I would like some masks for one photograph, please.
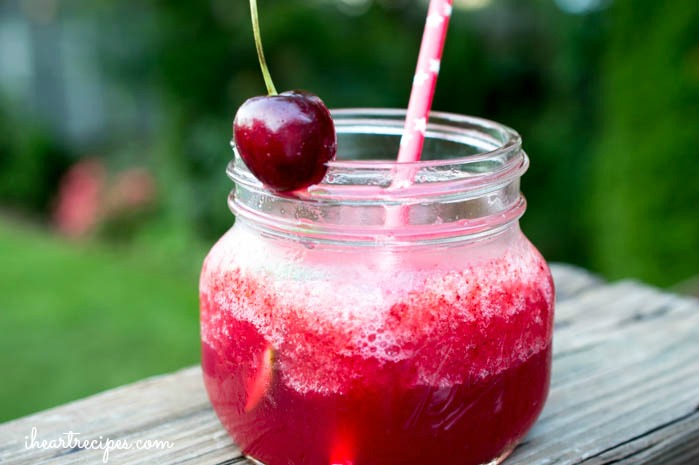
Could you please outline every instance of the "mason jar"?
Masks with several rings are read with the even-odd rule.
[[[444,113],[431,114],[421,162],[395,163],[405,118],[403,110],[334,110],[339,152],[321,184],[285,196],[269,191],[251,175],[237,153],[226,171],[236,186],[227,200],[236,223],[214,246],[205,260],[200,281],[202,364],[204,380],[212,405],[225,428],[246,455],[264,465],[475,465],[500,463],[513,449],[539,416],[549,390],[554,292],[547,263],[519,229],[526,203],[520,192],[520,178],[529,166],[518,134],[504,125],[478,118]]]

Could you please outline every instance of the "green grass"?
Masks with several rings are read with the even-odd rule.
[[[199,356],[197,277],[203,250],[189,251],[187,259],[176,253],[169,255],[156,250],[118,249],[97,243],[76,243],[58,238],[40,229],[0,218],[0,374],[0,421],[11,419],[151,375],[170,371],[198,362]]]

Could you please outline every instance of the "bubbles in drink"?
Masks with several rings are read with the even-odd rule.
[[[428,267],[429,259],[403,261],[389,272],[376,265],[375,259],[346,256],[336,250],[310,249],[303,245],[293,250],[280,251],[268,246],[231,250],[236,238],[229,238],[218,245],[207,264],[202,279],[202,291],[215,305],[210,319],[203,317],[202,338],[214,348],[232,336],[218,314],[251,324],[262,337],[277,350],[283,370],[281,379],[288,387],[301,392],[345,392],[360,380],[369,380],[386,365],[410,361],[411,367],[399,381],[407,385],[430,385],[447,386],[494,375],[521,363],[548,346],[551,328],[550,308],[553,296],[543,259],[525,242],[515,243],[505,255],[475,257],[459,254],[443,253],[440,262]],[[343,259],[348,263],[339,276],[324,265]],[[462,263],[456,272],[453,263]],[[439,368],[434,360],[443,360]]]

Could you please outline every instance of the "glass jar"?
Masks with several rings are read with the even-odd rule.
[[[338,155],[321,184],[291,195],[277,195],[265,189],[249,172],[237,154],[227,169],[236,186],[228,202],[237,219],[234,225],[211,250],[204,263],[200,284],[203,375],[212,404],[223,424],[245,454],[266,465],[413,465],[417,463],[456,465],[496,464],[505,458],[534,423],[543,407],[549,388],[554,295],[551,275],[543,258],[520,231],[518,220],[526,208],[518,185],[529,164],[518,134],[505,126],[482,119],[443,113],[431,114],[422,162],[399,164],[395,161],[406,113],[397,110],[342,110],[333,112],[338,136]]]

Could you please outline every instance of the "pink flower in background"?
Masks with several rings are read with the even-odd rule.
[[[73,165],[64,176],[60,183],[53,220],[59,232],[67,236],[76,238],[83,237],[93,231],[101,224],[144,209],[153,204],[156,196],[155,182],[150,172],[144,168],[137,167],[128,169],[116,174],[111,181],[104,166],[99,160],[88,158]]]
[[[107,201],[109,214],[117,214],[124,211],[141,209],[151,204],[155,198],[155,183],[153,178],[149,171],[144,168],[131,168],[118,174],[114,182],[110,187]]]
[[[53,217],[55,225],[60,232],[70,237],[81,237],[92,231],[99,221],[102,199],[104,195],[106,176],[105,168],[99,160],[87,158],[72,166],[64,176],[60,183],[57,202]]]

